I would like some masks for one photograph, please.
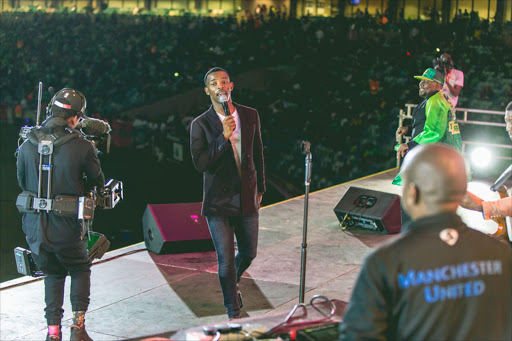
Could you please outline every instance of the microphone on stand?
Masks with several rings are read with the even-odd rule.
[[[508,178],[512,176],[512,165],[510,165],[500,176],[491,187],[490,189],[495,192],[496,192],[501,185],[503,185]]]
[[[221,94],[219,95],[219,99],[221,102],[226,116],[227,116],[231,115],[229,110],[228,101],[228,96],[225,94]]]

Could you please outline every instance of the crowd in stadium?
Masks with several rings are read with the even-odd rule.
[[[122,112],[202,86],[202,77],[209,67],[222,66],[234,75],[253,70],[264,70],[269,75],[262,90],[235,89],[233,100],[259,109],[268,171],[301,185],[304,174],[304,162],[298,146],[302,140],[311,140],[314,157],[313,188],[321,188],[394,167],[395,163],[393,147],[398,111],[406,103],[418,103],[417,81],[411,76],[421,74],[443,51],[452,54],[455,68],[464,71],[465,81],[458,107],[503,110],[512,96],[512,55],[512,29],[510,24],[500,25],[472,16],[459,15],[449,24],[436,24],[431,21],[401,20],[393,25],[364,14],[354,18],[319,18],[283,19],[276,16],[248,18],[239,22],[232,18],[139,16],[125,15],[91,15],[68,13],[29,13],[0,13],[0,73],[8,77],[0,77],[0,105],[6,116],[33,120],[37,98],[37,83],[41,81],[56,88],[71,87],[81,90],[88,98],[88,112],[110,120],[122,118]],[[144,136],[173,135],[187,142],[190,119],[204,111],[206,102],[198,101],[193,112],[170,112],[167,120],[154,123],[151,117],[139,117],[135,122],[139,147],[149,146]],[[160,145],[152,150],[165,150],[166,138],[158,138]],[[43,100],[48,101],[52,94],[46,91]]]

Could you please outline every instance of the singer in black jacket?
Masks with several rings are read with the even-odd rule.
[[[259,115],[255,109],[233,103],[231,97],[233,85],[226,70],[219,68],[213,68],[205,76],[205,91],[212,103],[210,109],[195,119],[191,126],[191,153],[195,168],[203,174],[203,201],[202,214],[206,216],[208,224],[217,253],[219,279],[224,297],[224,303],[229,318],[239,318],[242,304],[237,282],[256,256],[258,236],[258,213],[262,196],[265,191],[265,183],[263,149],[261,137]],[[234,255],[234,236],[237,237],[238,253]]]

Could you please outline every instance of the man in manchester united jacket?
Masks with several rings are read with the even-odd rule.
[[[418,147],[407,154],[403,167],[403,189],[402,204],[413,220],[411,224],[407,225],[400,238],[374,251],[364,261],[342,324],[340,340],[512,340],[512,250],[510,246],[470,228],[462,222],[456,211],[466,192],[467,183],[464,160],[459,152],[444,144],[437,143]]]

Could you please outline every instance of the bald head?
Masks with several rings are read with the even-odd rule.
[[[458,151],[444,144],[430,144],[416,147],[406,156],[403,166],[402,171],[404,182],[402,204],[404,208],[413,218],[445,212],[455,212],[466,192],[467,182],[464,159]]]

